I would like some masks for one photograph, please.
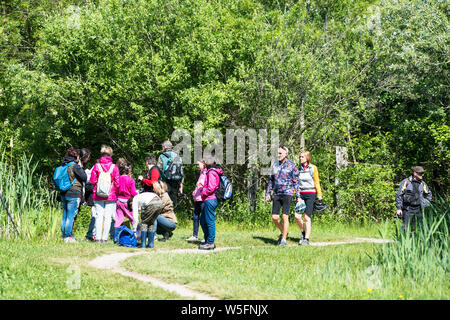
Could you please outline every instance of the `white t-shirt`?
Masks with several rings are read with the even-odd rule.
[[[134,197],[132,206],[133,216],[133,230],[135,231],[137,227],[138,224],[139,210],[145,210],[145,209],[155,197],[159,199],[159,197],[156,193],[150,192],[144,192],[139,194]]]

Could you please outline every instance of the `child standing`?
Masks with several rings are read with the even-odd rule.
[[[117,195],[116,210],[114,228],[114,242],[116,242],[116,237],[118,233],[120,227],[126,216],[132,225],[134,220],[132,212],[128,209],[127,202],[129,198],[137,195],[135,187],[135,181],[132,177],[132,165],[127,162],[124,158],[119,158],[116,164],[119,169],[120,176],[119,179]]]
[[[199,223],[201,212],[202,201],[201,192],[203,188],[206,176],[206,172],[207,172],[205,160],[202,159],[197,162],[197,166],[200,171],[200,175],[196,184],[196,187],[192,194],[194,199],[193,225],[193,235],[189,238],[185,240],[188,242],[194,242],[198,241],[198,235]]]

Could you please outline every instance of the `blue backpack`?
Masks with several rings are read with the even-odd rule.
[[[117,244],[118,242],[119,246],[132,247],[137,247],[137,240],[132,230],[125,226],[121,226],[118,231],[114,240]]]
[[[220,175],[220,183],[219,188],[215,191],[215,195],[217,199],[219,202],[227,200],[231,198],[232,194],[232,184],[230,180],[224,175]]]
[[[75,182],[76,178],[72,181],[70,181],[70,178],[68,173],[68,169],[70,165],[76,164],[75,162],[71,162],[64,165],[57,167],[54,172],[53,179],[55,185],[57,190],[63,192],[69,190],[73,184]]]

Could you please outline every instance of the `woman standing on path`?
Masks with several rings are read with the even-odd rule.
[[[67,170],[70,180],[74,182],[71,187],[66,191],[61,192],[61,198],[63,213],[61,224],[61,230],[64,241],[72,243],[76,241],[72,234],[73,227],[75,216],[77,215],[82,195],[83,183],[86,182],[86,174],[82,168],[80,158],[80,150],[73,147],[70,147],[67,151],[63,161],[63,165],[67,165],[70,164]]]
[[[193,235],[189,238],[185,240],[188,242],[193,242],[198,241],[198,237],[199,223],[201,213],[202,201],[201,192],[203,188],[206,177],[206,172],[207,172],[205,160],[202,159],[197,162],[197,166],[200,171],[200,175],[196,184],[196,187],[192,194],[194,199],[193,225]]]
[[[113,164],[112,157],[113,151],[111,147],[104,145],[100,149],[101,157],[98,163],[95,164],[91,172],[90,183],[94,185],[93,196],[94,203],[97,216],[95,225],[96,233],[95,238],[97,242],[107,242],[112,220],[115,216],[116,210],[116,204],[117,198],[116,194],[118,187],[118,182],[120,174],[117,166]],[[101,173],[108,173],[110,176],[110,189],[107,195],[98,195],[98,184]]]
[[[215,191],[219,188],[220,182],[220,176],[224,173],[220,167],[216,162],[215,157],[210,156],[205,158],[205,161],[207,170],[205,182],[201,192],[201,197],[203,202],[201,210],[200,224],[204,234],[205,243],[199,246],[199,250],[211,250],[215,248],[215,243],[214,245],[216,231],[215,224],[215,210],[218,204],[218,201],[215,195]]]
[[[304,222],[300,214],[295,213],[295,219],[302,233],[299,243],[299,245],[309,245],[309,240],[311,229],[311,216],[313,212],[316,199],[320,201],[322,200],[322,194],[317,166],[311,164],[311,155],[309,151],[302,151],[300,154],[299,179],[300,192],[301,198],[306,202],[306,207],[304,217]]]

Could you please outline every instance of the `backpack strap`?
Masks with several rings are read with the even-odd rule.
[[[100,172],[104,172],[102,167],[100,163],[97,163],[97,164],[99,168]]]
[[[68,162],[70,163],[66,164],[67,170],[69,177],[70,180],[72,175],[73,179],[69,182],[75,182],[76,179],[75,174],[73,171],[73,165],[77,164],[75,163],[77,162]]]
[[[115,165],[113,164],[112,164],[109,169],[108,172],[110,174],[111,174],[113,170]]]

